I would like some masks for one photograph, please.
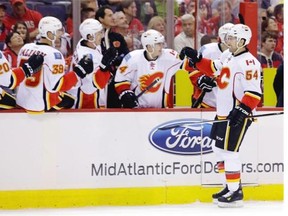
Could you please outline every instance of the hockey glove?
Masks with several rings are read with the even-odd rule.
[[[40,71],[41,68],[44,61],[44,59],[42,55],[38,55],[34,54],[28,59],[28,61],[22,65],[22,68],[24,72],[26,77],[29,77],[36,73]]]
[[[89,74],[93,72],[93,65],[94,67],[92,59],[87,55],[86,55],[78,62],[79,63],[75,65],[73,70],[74,70],[77,75],[78,76],[82,79],[88,74]]]
[[[125,90],[127,91],[123,91],[120,95],[119,98],[123,106],[123,108],[134,108],[139,106],[138,101],[136,96],[134,92],[130,90]]]
[[[197,84],[200,89],[202,89],[202,91],[207,92],[211,92],[213,87],[216,87],[216,83],[215,79],[212,78],[208,76],[204,75],[203,75],[199,77],[197,81]]]
[[[102,71],[106,71],[111,70],[111,66],[113,66],[115,61],[117,58],[118,54],[117,50],[113,47],[110,47],[103,56],[100,64],[100,68]]]
[[[191,64],[194,68],[196,63],[201,61],[202,57],[202,54],[199,54],[198,51],[190,47],[184,47],[180,52],[179,57],[182,61],[186,55],[189,59],[190,60],[189,62],[190,66]]]
[[[230,112],[227,118],[230,120],[229,125],[229,126],[233,127],[237,127],[238,126],[243,125],[244,122],[246,117],[248,117],[251,112],[251,108],[242,103],[241,104],[237,106],[231,111]]]

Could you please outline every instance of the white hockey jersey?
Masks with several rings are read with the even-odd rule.
[[[129,53],[125,56],[121,64],[117,70],[115,79],[115,83],[116,90],[121,89],[121,85],[129,84],[131,90],[135,90],[136,96],[146,89],[146,87],[156,80],[157,82],[147,91],[138,98],[139,107],[144,108],[160,108],[167,107],[168,97],[167,99],[170,90],[170,86],[171,80],[173,76],[181,66],[183,60],[180,60],[176,51],[169,49],[162,49],[162,54],[154,61],[149,61],[145,58],[144,53],[144,49],[136,50]]]
[[[64,85],[64,80],[60,79],[65,75],[65,60],[61,52],[54,48],[48,45],[42,44],[29,43],[24,45],[21,49],[18,55],[17,64],[19,66],[26,62],[29,57],[33,54],[39,54],[43,56],[44,60],[42,68],[39,72],[28,78],[23,82],[19,86],[17,93],[16,99],[16,103],[20,106],[29,111],[33,111],[38,112],[48,110],[62,100],[59,97],[60,86]],[[75,80],[77,80],[77,76],[72,74],[74,79],[66,80],[65,84],[66,86],[69,81],[71,85],[75,85]]]
[[[106,88],[99,90],[93,84],[93,75],[94,77],[96,71],[99,67],[100,63],[102,59],[101,47],[100,45],[95,48],[97,49],[93,49],[82,45],[83,39],[81,39],[78,43],[74,52],[73,55],[71,67],[75,65],[83,56],[88,55],[89,55],[92,60],[94,65],[93,70],[93,72],[77,83],[77,85],[67,92],[73,95],[76,99],[74,107],[77,108],[82,108],[82,104],[92,103],[96,106],[94,106],[95,108],[100,107],[106,107],[106,102],[107,92],[106,94],[107,89]],[[89,97],[93,94],[94,94],[93,99],[93,101],[88,102],[87,100],[85,103],[85,98]],[[93,105],[92,105],[88,107],[92,107]]]
[[[216,99],[217,101],[217,115],[223,117],[228,116],[230,111],[237,105],[237,102],[241,102],[244,95],[247,94],[252,97],[256,98],[260,100],[262,92],[261,87],[261,65],[259,61],[248,51],[235,56],[227,50],[223,52],[220,58],[220,62],[214,62],[217,69],[216,75],[220,75],[217,80],[218,90]]]
[[[12,72],[11,67],[9,63],[6,58],[2,52],[1,50],[0,52],[0,85],[7,87],[9,87],[11,84],[11,80]]]

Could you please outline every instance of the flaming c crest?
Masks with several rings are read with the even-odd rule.
[[[142,91],[148,87],[146,86],[149,86],[154,80],[158,78],[159,79],[161,80],[163,77],[163,73],[161,72],[156,72],[156,73],[149,75],[151,74],[142,75],[144,76],[139,77],[138,81],[140,84],[140,90]],[[145,93],[150,92],[155,92],[159,89],[161,82],[160,82],[156,84]]]

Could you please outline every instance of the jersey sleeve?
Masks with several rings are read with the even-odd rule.
[[[245,64],[241,65],[244,74],[241,78],[241,83],[244,88],[244,95],[241,100],[241,102],[250,107],[252,110],[257,107],[257,106],[261,100],[262,93],[261,86],[261,68],[260,64],[257,59],[253,58],[248,58],[244,60]]]

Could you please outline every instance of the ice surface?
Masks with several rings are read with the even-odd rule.
[[[283,202],[259,201],[244,201],[244,207],[240,208],[235,208],[223,209],[214,204],[197,202],[195,203],[183,205],[168,205],[146,206],[110,207],[90,207],[80,208],[58,209],[36,209],[14,210],[0,210],[0,215],[11,216],[163,216],[202,216],[206,215],[212,216],[217,215],[226,216],[237,215],[241,216],[254,215],[261,215],[277,216],[284,215],[284,211],[287,211],[287,203]]]

